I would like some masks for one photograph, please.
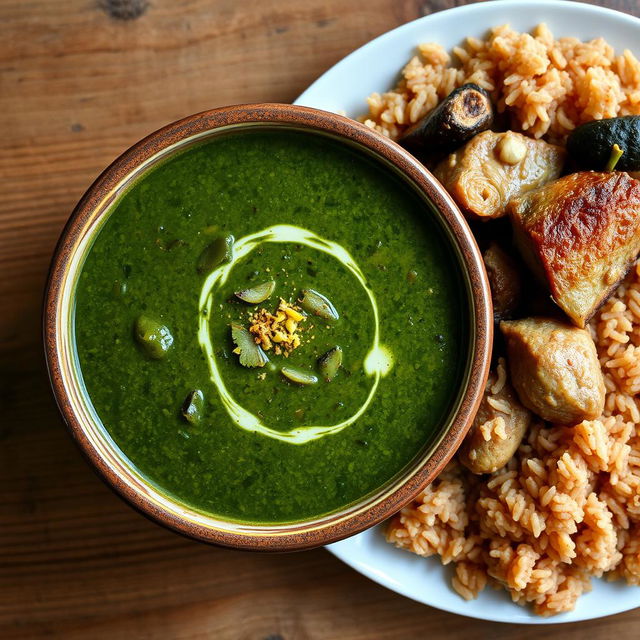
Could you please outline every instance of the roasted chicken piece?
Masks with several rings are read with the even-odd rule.
[[[528,318],[520,320],[501,322],[500,327],[506,341],[511,381],[522,403],[543,419],[557,424],[574,425],[584,420],[591,420],[600,416],[604,408],[605,396],[605,384],[594,343],[588,331],[554,319],[546,318]]]
[[[500,217],[505,214],[505,207],[511,198],[518,196],[558,178],[562,170],[566,154],[563,148],[510,131],[499,133],[487,131],[477,135],[464,146],[444,159],[437,167],[434,173],[464,212],[473,217],[488,219]]]
[[[519,305],[521,293],[521,279],[519,270],[514,260],[495,243],[492,243],[487,250],[483,253],[483,257],[490,285],[492,297],[494,317],[496,321],[510,318]]]
[[[640,182],[621,172],[600,173],[582,172],[569,175],[511,202],[508,209],[514,230],[516,243],[529,266],[547,285],[555,302],[577,326],[584,327],[591,316],[613,291],[619,281],[623,278],[640,251]]]
[[[515,453],[532,421],[533,415],[519,401],[514,390],[507,380],[504,358],[500,358],[496,372],[490,373],[482,400],[474,422],[458,453],[459,461],[475,474],[492,473],[506,464]]]

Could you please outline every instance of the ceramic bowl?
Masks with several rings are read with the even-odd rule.
[[[488,283],[479,249],[460,211],[435,178],[411,155],[393,142],[351,119],[310,108],[278,104],[230,106],[194,115],[164,127],[134,145],[105,170],[80,200],[61,236],[52,261],[43,314],[45,352],[51,383],[60,411],[75,441],[102,478],[131,505],[156,522],[195,539],[235,548],[284,551],[310,548],[336,541],[369,528],[403,507],[443,469],[462,441],[479,405],[488,371],[491,350],[493,321]],[[406,469],[373,494],[334,513],[309,521],[272,525],[251,525],[232,522],[196,510],[165,494],[143,476],[118,448],[93,408],[84,387],[74,341],[74,293],[83,262],[101,226],[123,193],[152,167],[199,141],[256,127],[287,128],[337,139],[346,145],[358,148],[406,182],[425,202],[425,207],[440,223],[463,275],[470,331],[468,351],[460,388],[452,389],[451,410],[437,437]]]

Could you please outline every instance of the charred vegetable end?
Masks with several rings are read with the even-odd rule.
[[[490,98],[486,91],[476,84],[468,83],[455,90],[432,111],[408,129],[400,139],[400,144],[410,150],[430,152],[445,152],[452,151],[477,134],[490,128],[493,123],[494,111]]]

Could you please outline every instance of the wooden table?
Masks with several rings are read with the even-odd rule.
[[[537,628],[478,622],[420,605],[388,591],[345,567],[324,550],[288,555],[259,555],[221,550],[184,539],[149,522],[118,499],[96,478],[69,438],[53,404],[43,362],[39,325],[42,290],[53,246],[72,207],[99,171],[130,144],[169,121],[213,106],[252,101],[291,101],[315,78],[350,51],[383,32],[425,14],[465,2],[460,0],[285,0],[0,0],[0,104],[2,139],[0,163],[0,638],[58,637],[67,639],[188,638],[248,638],[262,640],[309,638],[541,638],[630,640],[639,636],[640,610],[588,623]],[[639,0],[604,0],[604,4],[640,15]]]

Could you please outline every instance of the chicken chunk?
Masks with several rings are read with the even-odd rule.
[[[524,405],[545,420],[558,424],[572,425],[599,417],[603,411],[605,399],[605,385],[594,342],[588,331],[554,319],[546,318],[527,318],[521,320],[501,322],[500,328],[506,340],[511,381]]]
[[[490,373],[481,404],[473,424],[458,453],[458,458],[468,469],[477,474],[491,473],[507,464],[516,451],[531,423],[533,416],[519,401],[514,390],[507,380],[504,358],[501,358],[496,372]]]
[[[566,154],[563,148],[510,131],[502,133],[487,131],[476,136],[464,146],[443,160],[435,170],[435,174],[465,213],[473,217],[488,219],[500,217],[505,214],[505,207],[511,198],[518,196],[558,178],[562,170]]]
[[[494,318],[497,322],[501,320],[510,318],[519,305],[521,294],[521,281],[520,272],[514,260],[494,242],[483,254],[483,258],[487,272],[491,290],[493,306]]]
[[[583,327],[624,276],[640,251],[640,182],[621,172],[600,173],[582,172],[569,175],[511,202],[508,209],[514,230],[516,242],[526,262],[548,287],[555,302],[577,326]]]

